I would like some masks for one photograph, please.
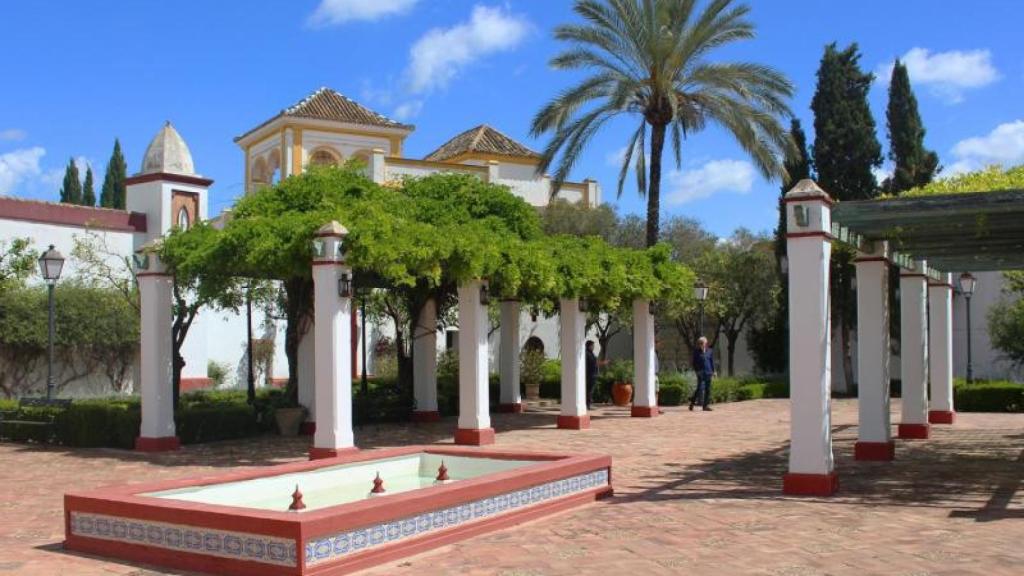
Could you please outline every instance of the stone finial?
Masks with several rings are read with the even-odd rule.
[[[299,489],[298,483],[292,495],[292,502],[289,507],[289,511],[298,511],[307,508],[303,501],[303,495]]]
[[[785,200],[797,200],[822,198],[831,200],[828,194],[823,190],[811,179],[802,179],[789,191],[785,195]]]
[[[448,474],[448,470],[445,465],[443,459],[439,468],[437,476],[435,480],[438,482],[444,482],[450,480]]]
[[[373,487],[370,494],[381,494],[386,492],[386,491],[383,485],[383,481],[380,476],[378,471],[373,482]]]
[[[318,228],[315,236],[335,236],[340,237],[348,235],[348,229],[336,221],[332,221]]]

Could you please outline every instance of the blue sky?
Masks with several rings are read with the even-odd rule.
[[[8,2],[0,26],[0,49],[5,55],[5,79],[0,90],[0,194],[56,200],[65,163],[72,156],[92,165],[100,182],[115,137],[120,137],[132,173],[138,170],[144,148],[166,118],[172,121],[189,144],[199,172],[216,180],[211,193],[211,213],[219,212],[241,193],[243,156],[231,139],[326,84],[378,111],[418,126],[406,143],[406,155],[421,157],[461,130],[486,122],[538,150],[545,142],[528,138],[528,125],[535,111],[576,77],[546,66],[561,47],[550,35],[555,25],[576,20],[568,0],[353,0],[116,2]],[[750,1],[759,37],[715,53],[716,60],[749,60],[773,65],[788,75],[798,88],[792,107],[813,137],[809,104],[823,47],[831,41],[860,43],[865,70],[883,70],[897,56],[906,58],[928,132],[926,145],[938,151],[948,173],[993,163],[1024,163],[1024,51],[1019,44],[1019,22],[1024,21],[1024,3],[1013,0],[927,0],[832,2],[821,0]],[[725,134],[712,127],[684,142],[683,167],[666,175],[664,213],[694,216],[717,234],[726,235],[739,226],[766,231],[774,226],[778,184],[761,180]],[[616,159],[635,121],[613,122],[594,139],[572,178],[596,177],[622,212],[643,213],[643,204],[631,186],[615,201]],[[885,85],[872,88],[871,100],[884,144]]]

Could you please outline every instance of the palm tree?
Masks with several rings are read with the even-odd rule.
[[[640,116],[640,124],[629,140],[618,179],[619,197],[630,166],[633,160],[639,194],[647,196],[647,245],[658,241],[663,148],[670,129],[677,169],[681,164],[681,143],[686,137],[703,129],[710,121],[728,130],[766,178],[786,177],[782,159],[794,148],[778,117],[792,115],[786,103],[794,88],[787,78],[773,68],[753,63],[717,63],[707,60],[713,49],[755,36],[754,26],[746,18],[750,10],[746,5],[734,5],[733,0],[711,0],[699,15],[695,13],[696,0],[577,0],[574,9],[587,23],[558,26],[554,36],[572,45],[549,62],[555,69],[583,69],[593,73],[549,102],[535,117],[530,130],[535,137],[550,131],[554,135],[541,156],[538,173],[546,173],[560,151],[562,155],[552,182],[557,192],[590,139],[609,120],[622,114]]]

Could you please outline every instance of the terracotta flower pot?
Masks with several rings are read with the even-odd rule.
[[[631,383],[621,382],[615,382],[612,387],[612,399],[614,405],[623,407],[631,405],[633,391],[633,387]]]
[[[525,392],[525,396],[527,400],[540,400],[540,383],[534,384],[524,384]]]
[[[301,425],[305,418],[305,409],[302,407],[294,407],[292,408],[277,408],[274,412],[275,418],[280,435],[285,436],[297,436]]]

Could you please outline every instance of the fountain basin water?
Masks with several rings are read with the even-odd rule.
[[[591,501],[611,493],[610,460],[607,456],[514,452],[455,447],[417,446],[352,453],[338,458],[288,464],[209,477],[118,486],[65,494],[66,548],[178,568],[221,574],[342,574]],[[288,511],[297,485],[305,509]],[[442,460],[450,480],[435,482]],[[371,495],[378,472],[385,492]]]

